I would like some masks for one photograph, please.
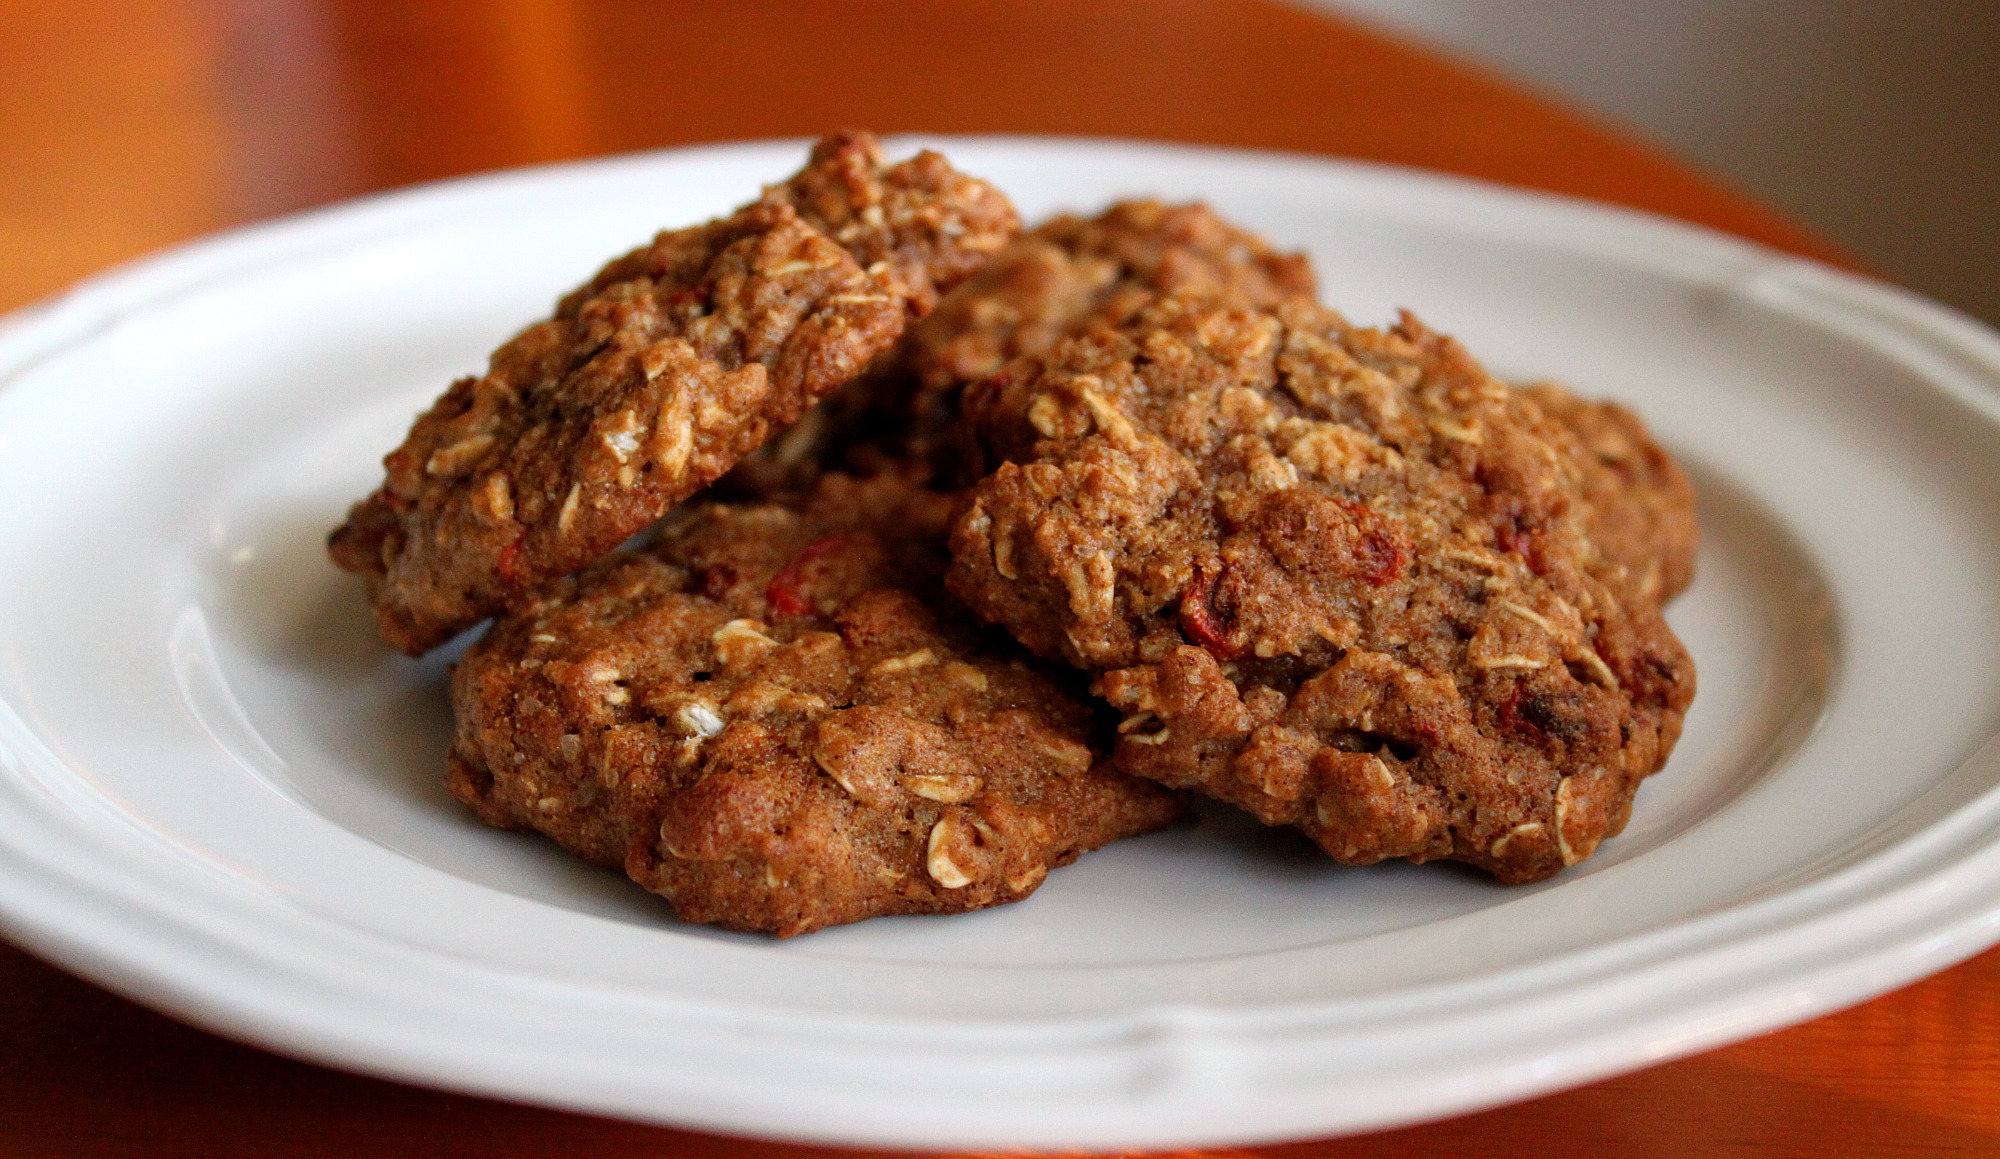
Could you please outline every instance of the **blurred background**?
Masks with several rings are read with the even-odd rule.
[[[1794,216],[1881,274],[2000,325],[2000,3],[1987,0],[1529,0],[1314,0],[1325,9],[1428,43],[1509,75],[1640,135]]]
[[[1846,251],[1857,264],[2000,324],[2000,1],[1616,0],[1299,0],[1284,16],[1275,0],[1055,0],[690,3],[636,0],[0,0],[0,308],[23,304],[107,264],[201,232],[379,188],[501,166],[734,136],[811,134],[838,122],[897,129],[1101,132],[1319,150],[1432,165],[1644,206],[1645,192],[1568,180],[1556,157],[1538,169],[1476,138],[1477,116],[1460,139],[1409,148],[1396,117],[1418,106],[1508,102],[1508,81],[1760,200]],[[1370,47],[1367,29],[1467,61],[1497,87],[1466,83],[1449,93],[1342,85],[1343,61],[1299,59],[1294,73],[1269,76],[1269,127],[1222,120],[1245,96],[1208,64],[1243,52],[1250,36],[1310,42],[1296,30],[1309,11],[1331,15],[1364,31],[1340,43],[1376,54],[1374,76],[1398,41]],[[840,92],[800,92],[758,47],[804,22],[847,72]],[[883,69],[931,68],[938,98],[920,109],[877,98]],[[980,37],[984,71],[952,70],[949,38]],[[1123,58],[1119,87],[1091,88],[1100,61]],[[1034,28],[1060,30],[1032,50],[1009,47]],[[1159,101],[1177,104],[1171,132],[1155,131]],[[932,48],[912,65],[899,47],[917,40]],[[1036,82],[1060,69],[1064,86]]]

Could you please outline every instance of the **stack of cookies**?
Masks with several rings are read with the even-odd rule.
[[[494,354],[487,374],[455,383],[386,459],[387,479],[331,537],[333,560],[367,579],[384,639],[414,656],[492,617],[451,675],[457,732],[446,776],[452,792],[490,825],[535,831],[663,896],[682,919],[787,935],[884,914],[958,912],[1020,899],[1081,852],[1168,824],[1197,792],[1303,831],[1339,862],[1459,860],[1516,884],[1572,866],[1625,824],[1638,782],[1664,764],[1694,690],[1693,666],[1659,611],[1691,579],[1696,533],[1689,483],[1630,413],[1546,386],[1510,387],[1408,314],[1389,330],[1358,329],[1315,302],[1311,268],[1198,207],[1125,202],[1092,219],[1061,217],[1023,235],[1005,195],[928,152],[891,166],[865,133],[821,140],[802,171],[725,219],[664,234],[617,260]]]

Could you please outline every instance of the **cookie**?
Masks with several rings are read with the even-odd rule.
[[[828,136],[816,144],[809,165],[788,181],[765,190],[764,201],[787,205],[847,251],[863,268],[889,267],[917,318],[929,313],[943,294],[979,271],[1018,234],[1020,222],[1011,202],[990,184],[955,170],[942,155],[928,149],[897,165],[885,166],[879,145],[871,134],[849,131]]]
[[[888,167],[871,137],[846,133],[819,142],[805,170],[725,219],[667,233],[613,262],[561,302],[553,319],[531,326],[493,354],[487,374],[458,381],[416,423],[403,445],[386,457],[387,479],[329,539],[334,562],[368,579],[382,637],[406,652],[418,654],[522,598],[539,584],[584,567],[650,523],[892,350],[906,323],[1013,237],[1018,222],[1005,196],[928,154]]]
[[[942,539],[951,501],[891,474],[863,481],[831,474],[808,496],[777,504],[697,503],[671,517],[649,550],[615,556],[545,588],[476,642],[451,676],[459,730],[449,759],[448,786],[488,824],[538,831],[666,898],[682,919],[787,936],[876,915],[966,911],[1020,899],[1081,852],[1167,823],[1180,802],[1157,785],[1115,772],[1092,751],[1092,711],[941,596]]]
[[[1684,470],[1655,441],[1637,414],[1615,403],[1577,398],[1556,384],[1541,381],[1523,387],[1549,416],[1571,428],[1587,453],[1578,456],[1579,482],[1590,517],[1587,535],[1600,556],[1609,564],[1604,577],[1633,598],[1663,604],[1686,589],[1693,580],[1699,541],[1694,489]]]
[[[1157,298],[1116,325],[1097,325],[984,381],[965,396],[966,417],[999,469],[978,484],[952,535],[949,586],[984,619],[1003,625],[1028,648],[1096,674],[1095,690],[1125,714],[1114,758],[1119,769],[1240,805],[1267,823],[1298,826],[1341,862],[1459,859],[1513,883],[1538,880],[1582,859],[1624,825],[1637,784],[1666,760],[1695,687],[1692,663],[1649,600],[1592,539],[1591,453],[1575,426],[1545,408],[1545,395],[1498,382],[1458,345],[1407,316],[1391,331],[1352,328],[1337,314],[1295,299],[1264,310],[1199,295]]]
[[[886,462],[926,464],[940,481],[968,483],[982,473],[978,449],[957,439],[957,395],[966,385],[995,372],[1010,359],[1039,353],[1091,321],[1115,321],[1161,293],[1184,292],[1226,296],[1262,307],[1314,294],[1314,278],[1304,255],[1277,252],[1264,239],[1228,224],[1205,205],[1123,201],[1091,218],[1059,215],[1020,237],[940,300],[936,309],[906,334],[897,358],[816,405],[799,423],[744,460],[724,482],[733,495],[759,496],[806,484],[823,469],[877,470]]]
[[[1116,323],[1156,296],[1182,294],[1229,298],[1262,308],[1290,299],[1311,300],[1316,279],[1305,255],[1276,252],[1263,238],[1230,225],[1202,203],[1167,205],[1150,199],[1117,203],[1094,218],[1061,215],[1029,231],[950,295],[911,333],[909,361],[927,391],[944,391],[990,376],[1016,357],[1038,355],[1091,320]]]

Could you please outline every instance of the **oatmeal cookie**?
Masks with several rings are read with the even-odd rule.
[[[844,248],[866,269],[885,262],[898,280],[915,316],[928,314],[942,295],[973,275],[1018,235],[1020,223],[1011,201],[988,183],[956,171],[941,154],[927,150],[898,165],[885,167],[879,146],[871,134],[851,131],[830,135],[815,146],[809,166],[785,183],[768,188],[764,201],[785,204]]]
[[[1624,825],[1637,784],[1666,760],[1695,687],[1691,661],[1650,600],[1636,595],[1590,537],[1590,452],[1573,426],[1548,413],[1543,395],[1494,380],[1456,343],[1407,316],[1391,331],[1352,328],[1334,313],[1294,299],[1267,311],[1183,296],[1156,300],[1117,326],[1098,325],[981,383],[966,395],[966,416],[1001,467],[978,485],[952,536],[951,590],[1033,650],[1097,673],[1095,690],[1126,714],[1114,757],[1119,769],[1237,803],[1267,823],[1297,825],[1343,863],[1456,858],[1512,883],[1538,880],[1580,860]]]
[[[1316,284],[1306,256],[1276,252],[1264,239],[1230,225],[1203,204],[1168,205],[1148,200],[1120,202],[1093,218],[1061,215],[1028,232],[948,297],[910,334],[910,360],[927,391],[949,390],[989,376],[1016,357],[1040,354],[1093,319],[1116,323],[1160,294],[1196,294],[1239,300],[1254,307],[1269,307],[1289,299],[1311,300]]]
[[[1537,382],[1521,388],[1537,401],[1545,413],[1572,428],[1588,454],[1579,456],[1580,482],[1589,516],[1588,538],[1609,566],[1605,579],[1635,598],[1664,604],[1692,583],[1699,540],[1694,490],[1685,472],[1652,438],[1642,421],[1632,411],[1615,403],[1579,399],[1553,383]]]
[[[892,475],[864,481],[831,474],[808,499],[753,505],[698,504],[671,517],[653,548],[612,557],[550,586],[494,624],[457,667],[451,680],[459,731],[449,759],[449,788],[491,825],[541,831],[592,862],[619,868],[669,901],[682,919],[787,935],[884,914],[959,912],[1021,899],[1081,852],[1167,823],[1179,801],[1155,784],[1116,773],[1089,748],[1091,711],[938,596],[949,501]]]
[[[1205,205],[1133,200],[1116,204],[1093,218],[1060,215],[1027,232],[940,300],[936,310],[909,330],[895,359],[816,405],[801,421],[742,462],[725,481],[732,494],[757,496],[804,485],[824,469],[874,470],[884,461],[929,463],[938,479],[968,483],[981,474],[978,452],[956,438],[957,393],[1016,357],[1038,354],[1093,320],[1115,322],[1161,293],[1201,293],[1268,307],[1289,298],[1311,299],[1314,277],[1304,255],[1277,252],[1260,237],[1230,225]]]
[[[553,318],[530,327],[494,353],[486,375],[460,380],[417,421],[404,444],[385,458],[387,481],[330,538],[332,559],[368,579],[384,639],[416,655],[514,602],[539,584],[595,560],[720,474],[817,400],[858,376],[892,348],[908,320],[1007,242],[1018,226],[1011,205],[989,185],[956,173],[933,153],[888,167],[871,137],[845,133],[819,142],[806,169],[727,218],[660,236],[612,263],[561,302]]]

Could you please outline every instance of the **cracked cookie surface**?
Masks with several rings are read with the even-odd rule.
[[[939,596],[949,499],[889,474],[864,481],[829,474],[809,496],[778,504],[695,504],[671,517],[650,549],[607,558],[496,622],[452,674],[458,729],[447,774],[450,790],[491,825],[540,831],[590,861],[624,870],[690,921],[789,935],[878,915],[966,911],[1020,899],[1081,852],[1167,823],[1179,810],[1178,798],[1153,783],[1114,772],[1091,749],[1091,709],[1055,687],[1014,649]]]
[[[978,484],[952,538],[951,590],[1033,650],[1097,674],[1095,690],[1126,714],[1115,756],[1120,769],[1237,804],[1267,823],[1297,825],[1340,861],[1460,859],[1511,883],[1538,880],[1578,861],[1624,825],[1637,784],[1665,762],[1694,689],[1693,665],[1623,561],[1593,543],[1590,472],[1604,469],[1557,398],[1499,383],[1457,345],[1407,316],[1391,331],[1355,329],[1334,313],[1295,299],[1268,310],[1188,295],[1154,299],[1115,326],[1098,324],[983,382],[966,395],[965,415],[1000,468]]]
[[[368,579],[382,636],[401,650],[417,655],[517,600],[540,583],[584,567],[693,493],[892,349],[908,321],[1012,238],[1018,222],[1006,197],[928,153],[889,167],[871,136],[842,133],[819,142],[804,170],[726,218],[665,234],[613,262],[562,301],[552,319],[529,327],[495,352],[485,375],[458,381],[416,422],[404,444],[385,458],[386,480],[329,539],[335,563]]]

